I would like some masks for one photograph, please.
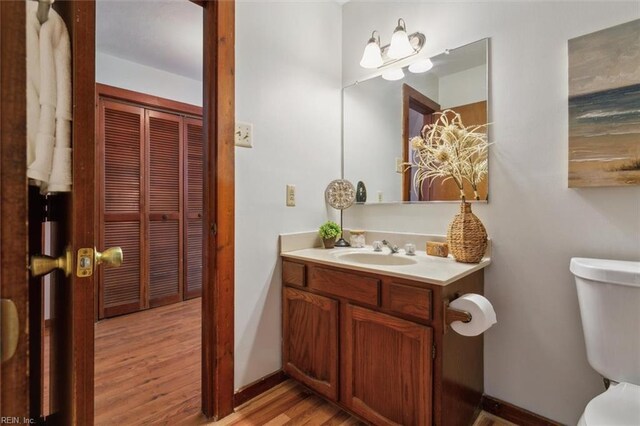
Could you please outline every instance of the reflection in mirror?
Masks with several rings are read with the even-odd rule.
[[[414,170],[402,165],[412,160],[411,138],[418,136],[425,125],[432,124],[439,116],[439,112],[450,109],[460,114],[464,126],[484,125],[488,121],[488,38],[479,41],[448,51],[432,58],[433,68],[424,73],[412,73],[407,67],[403,68],[405,77],[395,82],[376,77],[345,87],[343,93],[343,142],[344,178],[354,183],[363,182],[369,195],[366,203],[388,202],[459,201],[460,191],[453,181],[440,178],[430,178],[416,191],[413,184]],[[488,175],[478,185],[479,200],[488,200]],[[465,186],[465,196],[467,200],[475,199],[473,189]]]

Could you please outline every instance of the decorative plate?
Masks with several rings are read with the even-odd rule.
[[[331,182],[327,187],[325,191],[325,198],[331,207],[341,210],[348,208],[354,203],[356,195],[356,191],[352,183],[344,179],[338,179]]]

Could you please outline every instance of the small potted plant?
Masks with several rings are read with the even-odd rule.
[[[319,227],[319,235],[323,242],[324,248],[327,249],[334,248],[336,238],[341,232],[341,227],[336,223],[332,221],[328,221]]]

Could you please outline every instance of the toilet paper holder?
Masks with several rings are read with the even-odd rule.
[[[452,322],[459,321],[465,323],[469,323],[472,319],[472,315],[467,311],[456,309],[449,306],[449,302],[445,302],[445,323],[449,326]]]

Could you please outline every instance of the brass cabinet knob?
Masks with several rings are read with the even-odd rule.
[[[114,247],[106,249],[104,252],[99,252],[95,249],[95,262],[96,266],[102,264],[109,267],[119,267],[123,262],[123,250],[119,247]]]
[[[67,248],[64,254],[57,258],[45,255],[35,255],[31,257],[29,268],[33,277],[44,275],[49,273],[56,269],[64,270],[65,276],[69,276],[72,272],[73,262],[71,251]]]

